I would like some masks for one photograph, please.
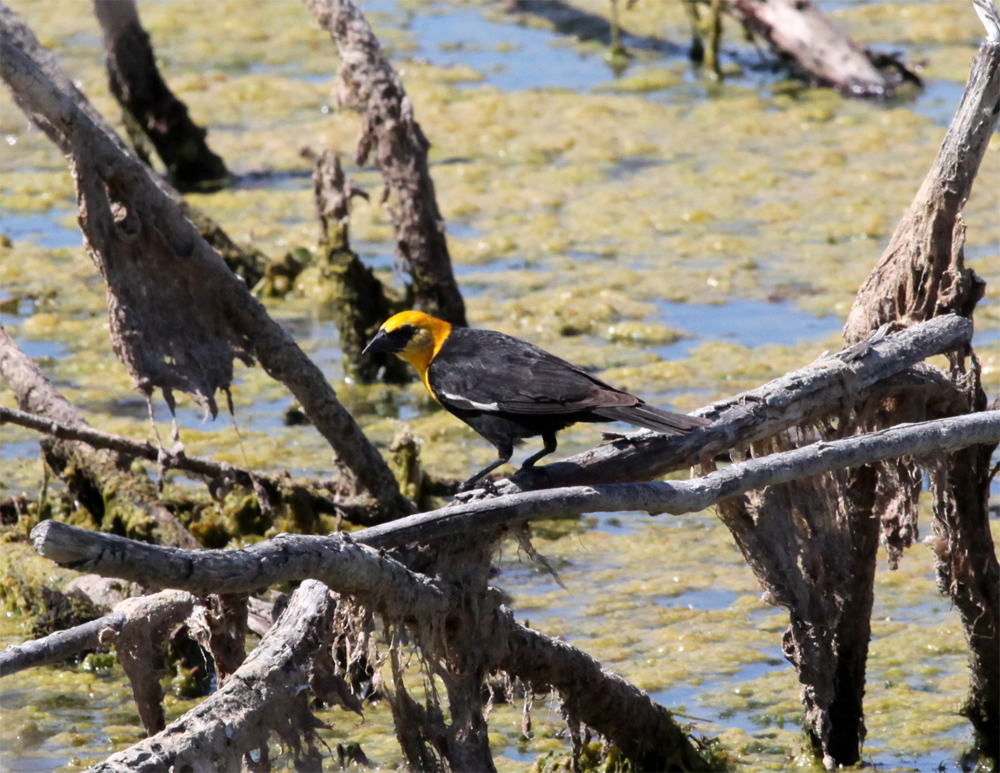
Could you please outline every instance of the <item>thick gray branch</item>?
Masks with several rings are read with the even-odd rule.
[[[420,514],[354,533],[351,540],[382,549],[432,539],[477,528],[490,528],[542,518],[564,517],[593,512],[636,511],[677,514],[700,511],[721,500],[753,490],[832,470],[903,456],[914,456],[1000,441],[1000,410],[908,425],[838,441],[817,444],[732,465],[696,480],[578,487],[502,496]],[[395,594],[391,601],[401,610],[409,610],[423,596],[441,603],[445,602],[429,583],[393,561],[339,536],[284,535],[240,550],[185,551],[144,544],[47,520],[32,531],[36,552],[60,564],[76,569],[139,582],[154,587],[176,587],[196,592],[250,592],[280,582],[311,577],[320,578],[338,592],[386,601],[384,590]]]
[[[63,661],[84,651],[101,648],[105,645],[101,640],[101,632],[105,630],[120,631],[125,621],[125,614],[121,612],[114,612],[108,615],[72,628],[54,633],[39,639],[8,646],[0,655],[0,677],[8,676],[24,669]]]
[[[972,321],[950,314],[890,335],[878,331],[866,340],[755,389],[697,410],[694,414],[712,419],[714,424],[682,436],[664,436],[645,431],[608,443],[558,462],[521,471],[497,486],[502,494],[532,489],[654,480],[666,473],[698,464],[703,458],[757,441],[794,426],[805,424],[829,415],[847,412],[866,397],[865,389],[933,355],[960,348],[972,341]]]
[[[351,595],[392,618],[414,614],[422,618],[443,612],[450,601],[429,578],[411,572],[403,565],[366,546],[355,544],[343,535],[324,537],[284,534],[245,549],[192,551],[159,547],[107,534],[85,530],[50,520],[39,525],[32,531],[36,552],[58,563],[82,571],[130,580],[152,588],[179,588],[197,594],[250,592],[277,584],[312,578],[321,580],[341,593]]]

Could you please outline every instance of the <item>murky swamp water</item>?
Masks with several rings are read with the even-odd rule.
[[[605,62],[606,46],[559,35],[542,19],[507,14],[494,4],[374,0],[362,6],[400,71],[432,148],[432,168],[455,266],[473,324],[525,337],[652,401],[685,410],[760,384],[836,348],[852,300],[928,169],[958,100],[983,29],[965,2],[827,2],[820,5],[856,40],[920,64],[928,87],[915,101],[883,105],[847,101],[827,90],[802,90],[759,65],[757,54],[728,29],[725,84],[711,84],[690,68],[681,47],[689,38],[681,4],[642,0],[621,15],[633,61],[617,78]],[[673,518],[619,513],[536,527],[536,547],[558,566],[566,591],[508,544],[501,551],[497,584],[511,594],[518,618],[581,647],[690,720],[697,732],[718,736],[741,770],[812,766],[800,745],[798,682],[779,650],[787,615],[760,602],[758,587],[724,527],[708,512]],[[352,159],[359,121],[329,94],[336,52],[299,2],[200,2],[176,1],[139,6],[166,76],[242,183],[231,191],[192,198],[238,238],[274,257],[316,241],[311,180],[299,149],[333,147]],[[1,323],[95,426],[135,438],[147,437],[146,406],[109,349],[102,282],[80,245],[71,179],[62,158],[4,94],[0,98],[0,232]],[[868,678],[866,758],[886,770],[952,770],[968,742],[968,724],[956,713],[968,682],[959,616],[935,590],[931,551],[917,544],[894,573],[880,561]],[[110,671],[44,668],[3,680],[0,767],[10,771],[77,769],[142,736],[127,684],[116,664]],[[400,390],[343,383],[337,337],[313,288],[304,285],[295,297],[268,303],[324,371],[371,438],[384,446],[404,420],[423,441],[422,462],[435,475],[462,477],[493,459],[492,447],[434,405],[418,385]],[[313,475],[328,471],[333,459],[324,441],[309,427],[285,427],[288,393],[257,369],[240,368],[234,395],[242,447],[228,418],[205,423],[196,407],[182,402],[178,416],[187,449],[241,464]],[[966,210],[968,262],[990,283],[976,318],[987,391],[998,393],[1000,146],[993,142]],[[13,4],[106,116],[118,119],[100,63],[100,33],[88,6],[24,0]],[[500,704],[490,719],[499,768],[522,771],[541,755],[569,750],[555,706],[536,700],[533,738],[520,737],[521,707]],[[329,711],[327,743],[356,739],[383,769],[401,762],[384,706],[369,706],[364,719]],[[42,473],[34,434],[3,427],[2,493],[38,492]],[[389,280],[393,271],[392,227],[381,205],[355,206],[351,229],[354,247]],[[560,435],[560,455],[599,443],[600,427],[580,427]],[[377,172],[348,166],[348,174],[374,194],[381,188]],[[598,19],[609,13],[603,0],[581,0],[573,5]],[[4,645],[24,635],[15,614],[3,626]],[[3,560],[22,563],[24,543],[7,543]],[[165,437],[170,416],[161,402],[154,413]],[[170,697],[171,718],[192,705]]]

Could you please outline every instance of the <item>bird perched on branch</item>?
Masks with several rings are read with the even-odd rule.
[[[417,371],[430,394],[448,410],[497,447],[498,459],[463,483],[459,490],[468,490],[491,471],[508,461],[524,439],[541,435],[544,448],[524,461],[525,469],[557,449],[556,433],[577,422],[621,421],[647,428],[662,434],[682,434],[710,422],[703,419],[666,411],[645,404],[641,399],[610,386],[580,368],[531,344],[498,332],[457,327],[419,311],[404,311],[387,320],[362,353],[393,352],[411,364]]]

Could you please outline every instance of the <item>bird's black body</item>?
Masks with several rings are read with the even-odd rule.
[[[419,312],[405,312],[387,321],[365,351],[395,351],[415,365],[429,391],[447,410],[472,427],[497,448],[499,459],[461,485],[463,490],[471,487],[489,472],[509,460],[515,447],[528,437],[542,436],[544,449],[523,462],[527,468],[542,457],[557,450],[556,433],[577,422],[623,421],[665,434],[681,434],[706,424],[706,420],[649,407],[639,398],[612,387],[578,367],[527,342],[493,331],[452,327]]]
[[[508,460],[516,447],[526,438],[543,436],[545,449],[524,464],[530,465],[556,448],[555,433],[577,422],[623,421],[668,434],[682,433],[704,423],[698,419],[652,408],[639,399],[601,381],[580,368],[529,343],[495,331],[454,328],[428,367],[428,384],[435,397],[446,409],[469,425],[496,447],[501,457],[496,466]]]

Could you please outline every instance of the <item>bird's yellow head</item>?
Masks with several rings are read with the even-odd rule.
[[[451,332],[452,327],[449,323],[419,311],[406,311],[395,315],[383,323],[379,331],[364,350],[363,354],[379,352],[393,352],[411,364],[418,372],[423,381],[427,386],[427,369]]]

